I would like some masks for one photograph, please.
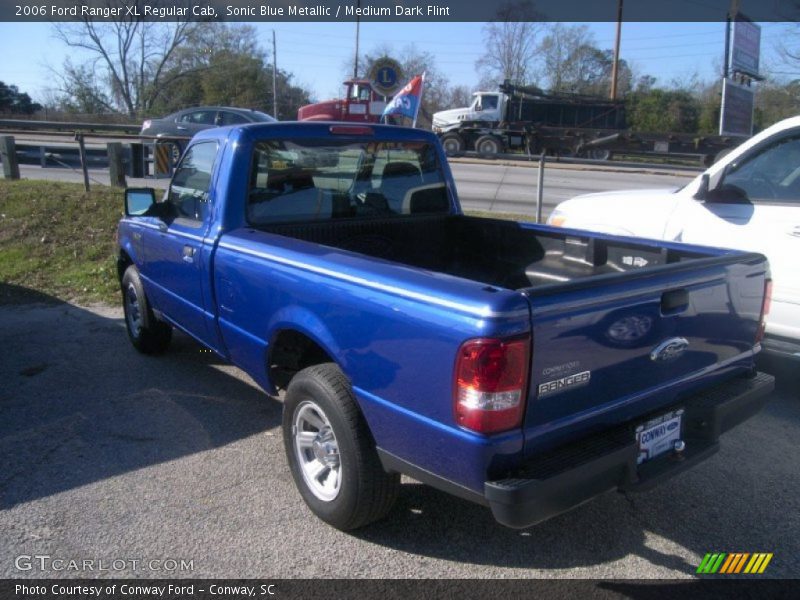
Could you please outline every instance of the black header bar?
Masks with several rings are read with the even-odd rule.
[[[138,19],[149,21],[168,21],[287,22],[343,22],[361,20],[365,22],[481,22],[492,21],[609,22],[616,21],[618,0],[360,0],[263,0],[37,0],[17,0],[0,4],[0,20],[9,22],[38,21],[76,21],[91,19],[99,22]],[[623,20],[629,22],[724,22],[731,7],[731,0],[629,0],[624,3]],[[740,0],[739,11],[754,21],[770,21],[774,22],[800,20],[800,3],[777,0]]]

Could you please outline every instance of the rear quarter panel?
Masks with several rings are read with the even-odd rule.
[[[297,330],[317,342],[346,373],[378,446],[400,458],[471,489],[481,491],[487,471],[510,460],[523,449],[520,430],[490,439],[456,427],[452,407],[452,378],[457,349],[467,338],[514,335],[530,331],[530,313],[523,295],[507,291],[487,291],[483,284],[402,266],[319,245],[252,230],[238,230],[223,236],[216,254],[215,267],[220,329],[232,360],[269,390],[273,388],[266,371],[271,344],[281,330]]]

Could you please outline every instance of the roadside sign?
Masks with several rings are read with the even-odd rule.
[[[387,57],[383,57],[375,61],[369,73],[370,84],[377,93],[384,96],[391,96],[395,94],[403,84],[403,77],[402,68],[396,60]]]
[[[723,85],[722,101],[720,119],[720,135],[751,136],[753,125],[754,93],[752,89],[725,79]]]
[[[742,20],[736,19],[733,24],[733,34],[731,47],[730,68],[733,72],[741,73],[756,78],[760,78],[759,72],[761,29],[759,25],[748,20]]]

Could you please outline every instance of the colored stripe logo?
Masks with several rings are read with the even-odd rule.
[[[763,574],[773,557],[773,553],[707,553],[698,567],[696,573],[701,574]]]

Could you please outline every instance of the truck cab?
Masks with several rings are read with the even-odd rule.
[[[504,120],[507,97],[505,93],[480,91],[473,94],[473,100],[469,107],[458,108],[435,113],[433,117],[433,132],[440,134],[457,128],[464,122],[478,121],[499,122]]]
[[[364,79],[351,79],[344,82],[346,89],[346,93],[342,99],[327,100],[322,102],[303,106],[298,110],[297,120],[302,121],[342,121],[364,123],[378,123],[386,106],[386,97],[379,95],[371,86],[369,81]]]

